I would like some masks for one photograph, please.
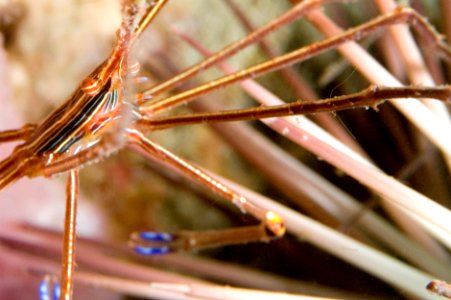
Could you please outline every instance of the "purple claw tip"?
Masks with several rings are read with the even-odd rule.
[[[146,247],[135,247],[134,249],[138,254],[145,255],[159,255],[166,254],[170,252],[170,248],[168,247],[160,247],[156,248]]]
[[[40,283],[39,288],[39,299],[42,300],[51,300],[49,299],[48,286],[48,282],[46,280],[42,280]]]
[[[60,285],[57,283],[55,283],[54,287],[53,296],[54,300],[58,300],[60,295]]]
[[[172,235],[167,233],[151,232],[140,232],[139,235],[140,238],[144,240],[150,241],[165,242],[169,242],[173,240],[173,236]]]
[[[49,300],[53,299],[54,300],[58,300],[60,295],[60,286],[57,282],[52,285],[51,280],[47,279],[43,279],[45,280],[42,280],[39,286],[39,299],[42,300]],[[49,288],[49,287],[53,287],[53,294],[51,299],[51,294]]]

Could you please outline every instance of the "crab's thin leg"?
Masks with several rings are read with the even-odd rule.
[[[157,234],[154,240],[165,243],[169,243],[172,248],[179,249],[193,248],[194,243],[199,243],[203,248],[220,244],[232,244],[269,239],[282,236],[285,232],[285,227],[280,216],[273,212],[260,208],[241,195],[228,188],[199,169],[188,163],[162,147],[152,142],[145,137],[137,130],[128,130],[128,136],[131,147],[136,148],[145,154],[156,158],[181,171],[195,182],[199,183],[212,191],[239,208],[242,211],[248,213],[261,222],[261,225],[253,226],[230,232],[230,230],[223,231],[219,230],[214,232],[193,232],[172,236],[162,236]]]
[[[66,205],[62,253],[62,262],[60,279],[60,283],[57,282],[56,276],[49,275],[45,276],[40,285],[39,291],[40,299],[45,300],[51,299],[68,300],[72,299],[73,289],[73,275],[75,267],[75,251],[76,229],[76,222],[77,202],[79,190],[79,170],[71,170],[68,175],[66,186]]]
[[[77,201],[79,190],[79,170],[72,170],[69,174],[66,186],[66,204],[65,221],[63,241],[61,280],[61,289],[60,300],[72,299],[73,285],[73,276],[75,264],[75,250],[76,228],[76,221]]]
[[[25,175],[24,170],[21,163],[25,158],[14,153],[12,155],[0,162],[0,191],[21,178]]]
[[[137,27],[134,32],[134,40],[136,40],[149,25],[154,19],[161,10],[168,2],[170,0],[158,0],[158,1],[150,5],[148,9],[144,16],[140,21]]]
[[[150,119],[142,119],[137,121],[138,127],[144,131],[151,131],[163,129],[176,126],[205,123],[253,120],[284,116],[296,115],[300,115],[349,109],[360,107],[371,107],[375,108],[387,99],[407,98],[413,95],[423,98],[429,98],[441,100],[445,102],[451,102],[451,86],[425,87],[387,87],[372,86],[360,92],[348,95],[339,96],[332,98],[315,101],[303,101],[301,100],[286,104],[274,106],[262,106],[253,108],[206,113],[202,113],[165,117]]]
[[[268,241],[275,236],[268,233],[264,225],[260,225],[246,226],[229,229],[208,230],[198,231],[181,231],[174,234],[155,232],[136,232],[131,234],[129,244],[138,254],[145,255],[156,255],[179,251],[195,251],[210,248],[214,248],[229,245],[241,244],[258,241]]]
[[[0,134],[0,143],[2,143],[20,140],[25,140],[33,133],[37,126],[34,124],[27,124],[22,127],[17,129],[1,131]]]
[[[424,39],[431,45],[435,45],[439,53],[448,60],[451,60],[451,49],[443,42],[441,38],[427,22],[423,17],[410,8],[401,7],[396,10],[381,16],[359,26],[353,28],[337,36],[318,42],[311,46],[307,46],[257,65],[220,78],[197,87],[178,94],[149,104],[149,105],[141,107],[141,112],[150,115],[190,101],[202,95],[227,86],[240,81],[257,77],[293,64],[298,63],[331,49],[333,49],[349,41],[354,41],[359,40],[367,36],[371,33],[382,28],[402,23],[408,23],[415,27]],[[142,94],[145,95],[150,92],[147,91]]]

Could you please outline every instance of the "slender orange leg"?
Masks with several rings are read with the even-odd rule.
[[[68,300],[72,299],[73,287],[73,276],[75,265],[75,253],[76,223],[77,201],[79,190],[79,170],[71,170],[68,175],[66,186],[66,203],[65,220],[62,253],[62,266],[61,270],[60,283],[58,284],[56,276],[50,275],[46,275],[40,285],[40,299]]]
[[[173,251],[191,251],[230,245],[242,244],[257,241],[268,241],[275,236],[269,235],[264,225],[260,225],[237,227],[239,228],[213,230],[193,231],[180,231],[174,234],[155,232],[138,232],[131,234],[129,243],[135,250],[138,254],[149,255],[166,254]]]
[[[144,18],[142,18],[134,32],[134,35],[135,41],[141,34],[148,26],[154,19],[165,5],[167,4],[169,0],[159,0],[150,5],[146,13],[145,14]]]
[[[0,162],[0,191],[6,187],[25,175],[22,173],[21,162],[26,158],[17,153],[13,153],[13,154],[1,161]],[[35,130],[37,126],[33,124],[27,124],[22,127],[17,129],[2,131],[0,133],[0,144],[10,142],[21,140],[26,140],[32,135]]]
[[[174,235],[170,235],[154,233],[144,233],[132,236],[132,245],[138,245],[137,252],[144,254],[152,254],[165,253],[169,251],[185,249],[196,249],[228,244],[232,244],[243,243],[253,241],[266,241],[272,238],[281,237],[285,232],[285,227],[282,218],[274,212],[263,209],[257,206],[241,195],[228,188],[199,169],[190,164],[158,145],[145,138],[139,131],[133,130],[129,130],[129,139],[132,146],[137,146],[144,154],[149,155],[163,161],[182,172],[194,181],[201,184],[239,208],[243,212],[248,213],[261,222],[261,225],[252,226],[235,229],[199,232],[187,232]],[[148,249],[140,244],[147,241],[162,243],[167,246],[157,248],[157,250],[151,245]],[[137,239],[141,239],[140,243]]]
[[[73,286],[73,276],[75,264],[75,250],[76,228],[76,223],[77,201],[79,190],[79,170],[72,170],[69,174],[66,187],[66,204],[65,221],[63,241],[62,256],[61,285],[61,293],[59,299],[62,300],[68,300],[72,298]]]
[[[22,140],[26,140],[35,130],[37,126],[33,124],[27,124],[22,127],[18,129],[8,130],[0,132],[0,143],[11,142],[11,141]]]
[[[332,98],[315,101],[298,101],[282,105],[272,106],[262,106],[253,108],[236,110],[221,111],[209,113],[202,113],[165,117],[150,119],[142,119],[137,121],[138,127],[143,131],[153,131],[173,127],[192,124],[253,120],[284,116],[310,114],[331,111],[337,111],[345,109],[351,109],[359,107],[371,107],[375,108],[387,99],[392,99],[407,98],[414,94],[418,97],[436,99],[446,102],[451,102],[451,90],[449,86],[427,87],[398,87],[400,88],[372,86],[362,91],[354,94],[339,96]]]

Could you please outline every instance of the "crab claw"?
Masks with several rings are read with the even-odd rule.
[[[143,255],[159,255],[166,254],[173,251],[170,245],[174,240],[174,235],[166,233],[144,231],[132,234],[130,240],[130,244],[133,248],[136,253]]]
[[[42,300],[58,300],[60,295],[60,286],[55,277],[50,275],[46,275],[39,285],[39,299]]]

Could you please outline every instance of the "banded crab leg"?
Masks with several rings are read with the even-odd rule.
[[[158,14],[164,7],[168,2],[170,0],[157,0],[159,1],[154,1],[148,8],[146,12],[143,17],[138,24],[138,25],[134,32],[133,41],[135,41],[150,24]]]
[[[61,298],[66,299],[71,299],[73,288],[73,276],[75,265],[75,247],[77,200],[79,192],[79,170],[72,170],[69,174],[66,187],[66,205],[65,220],[63,240],[62,255],[61,285]]]
[[[254,241],[267,241],[273,238],[281,237],[285,232],[285,227],[282,218],[274,212],[263,209],[255,205],[246,198],[220,183],[201,170],[188,163],[165,149],[146,138],[142,133],[137,130],[128,130],[129,143],[132,148],[138,148],[139,152],[156,158],[181,171],[195,182],[199,183],[229,202],[236,206],[243,212],[248,213],[261,222],[261,224],[253,226],[231,229],[208,231],[191,231],[181,232],[173,235],[164,233],[144,232],[133,234],[131,238],[131,243],[137,253],[148,255],[166,253],[171,251],[200,249],[222,245],[239,244]]]
[[[44,278],[39,289],[41,299],[71,299],[73,291],[73,275],[75,268],[75,250],[76,228],[77,199],[79,192],[79,170],[71,170],[68,175],[66,186],[66,205],[64,231],[63,238],[61,275],[60,284],[58,284],[55,278],[49,275]]]
[[[218,122],[225,122],[253,120],[284,116],[311,114],[323,112],[336,111],[361,107],[372,107],[376,110],[378,105],[390,98],[395,99],[404,99],[414,94],[419,97],[441,100],[445,102],[451,102],[451,89],[449,86],[427,87],[402,87],[398,88],[371,86],[361,92],[315,101],[298,101],[286,104],[274,106],[263,106],[246,109],[222,111],[209,113],[202,113],[164,117],[149,119],[144,118],[137,121],[139,128],[145,131],[153,131],[178,126],[194,124]]]
[[[22,172],[19,169],[17,163],[18,158],[13,155],[1,161],[0,162],[0,190],[1,190],[13,182],[14,182],[23,176]],[[37,126],[33,124],[27,124],[22,127],[17,129],[1,131],[0,134],[0,144],[17,141],[23,140],[27,140],[33,133]]]
[[[10,142],[20,140],[25,140],[30,137],[32,133],[33,133],[37,126],[34,124],[27,124],[22,127],[17,129],[1,131],[0,134],[0,143]]]

